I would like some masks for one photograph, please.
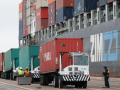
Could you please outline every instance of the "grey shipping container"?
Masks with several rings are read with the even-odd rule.
[[[74,16],[76,16],[80,14],[83,14],[85,12],[91,12],[91,10],[96,9],[97,9],[97,0],[75,0],[74,7]]]
[[[62,8],[56,11],[56,23],[58,23],[72,18],[73,16],[74,9],[71,7],[65,7],[67,8]]]
[[[19,21],[19,30],[22,30],[22,21],[23,20]]]
[[[29,7],[33,6],[33,4],[37,1],[35,0],[27,0],[26,3],[26,8],[30,8]]]
[[[106,4],[106,0],[99,0],[99,6],[102,6]]]
[[[22,30],[19,30],[19,38],[22,38]]]

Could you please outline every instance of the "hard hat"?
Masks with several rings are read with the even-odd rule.
[[[106,66],[103,67],[106,68]]]
[[[22,67],[19,68],[22,69]]]
[[[25,68],[28,69],[28,67]]]

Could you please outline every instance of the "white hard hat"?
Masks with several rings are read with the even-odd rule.
[[[19,68],[22,69],[22,67]]]

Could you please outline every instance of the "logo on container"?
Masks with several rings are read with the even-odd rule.
[[[79,1],[78,7],[78,11],[80,11],[81,10],[81,6]]]
[[[44,58],[46,61],[50,61],[51,59],[51,52],[46,53],[44,54]]]
[[[40,16],[40,12],[36,14],[38,15],[36,16]]]
[[[118,31],[116,30],[108,32],[92,35],[90,37],[90,41],[92,44],[90,58],[91,58],[91,62],[96,62],[111,61],[117,61],[118,59]]]

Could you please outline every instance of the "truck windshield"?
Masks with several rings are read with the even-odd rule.
[[[81,55],[79,56],[74,56],[74,65],[88,65],[88,56]]]

